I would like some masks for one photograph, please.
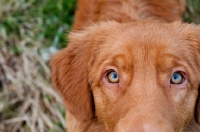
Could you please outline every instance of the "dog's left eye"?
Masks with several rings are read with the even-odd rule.
[[[118,73],[115,71],[112,71],[108,72],[106,76],[109,83],[118,83],[119,81]]]
[[[183,77],[182,73],[178,72],[177,72],[173,73],[173,74],[170,81],[171,84],[181,84],[184,80],[184,75]]]

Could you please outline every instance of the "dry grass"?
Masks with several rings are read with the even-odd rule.
[[[20,54],[14,54],[10,46],[12,47],[10,43],[1,43],[0,56],[0,78],[1,82],[0,105],[0,117],[1,121],[0,126],[0,130],[5,131],[13,132],[17,131],[21,131],[42,132],[55,129],[56,131],[63,131],[63,126],[65,127],[64,119],[62,114],[61,114],[63,110],[61,98],[58,96],[52,88],[50,83],[50,71],[48,67],[45,63],[37,53],[38,49],[41,45],[41,43],[32,39],[31,37],[27,37],[25,40],[19,41],[13,39],[12,41],[16,41],[20,50]],[[28,43],[34,43],[34,46],[29,46]],[[4,38],[4,42],[9,41],[8,38]],[[2,29],[0,32],[3,33]]]
[[[34,0],[30,1],[20,0],[14,0],[6,1],[6,0],[0,2],[0,71],[0,132],[30,132],[46,132],[48,131],[63,132],[65,127],[64,114],[64,109],[62,101],[60,97],[54,90],[51,85],[50,80],[50,70],[48,64],[40,57],[39,51],[43,45],[44,41],[50,42],[44,37],[38,38],[37,33],[42,32],[42,18],[32,18],[27,15],[19,15],[16,17],[11,16],[16,12],[21,12],[25,13],[29,8],[33,6]]]
[[[64,41],[59,37],[71,26],[61,23],[57,23],[62,16],[52,17],[44,13],[50,10],[54,14],[61,14],[53,10],[52,11],[52,5],[48,4],[47,0],[0,0],[0,132],[63,132],[66,125],[64,120],[65,112],[61,98],[52,87],[50,79],[50,70],[48,62],[44,57],[45,56],[56,50],[56,47],[63,47],[62,42]],[[200,0],[188,0],[188,6],[187,11],[184,15],[184,21],[191,22],[200,23]],[[59,7],[60,11],[67,11],[68,8],[64,9],[60,7],[60,0],[55,7]],[[72,16],[68,16],[64,22],[70,23]],[[51,7],[50,9],[46,11],[46,7]],[[51,47],[49,48],[43,48],[45,47]],[[50,0],[52,1],[57,2],[54,0]]]

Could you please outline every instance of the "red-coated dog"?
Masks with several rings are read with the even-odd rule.
[[[180,21],[186,3],[182,0],[83,0],[79,0],[74,23],[73,31],[69,36],[69,44],[67,48],[62,50],[53,56],[51,64],[52,68],[52,79],[55,86],[62,96],[66,106],[67,111],[66,120],[67,120],[68,132],[199,132],[200,114],[199,94],[200,78],[200,27],[192,24],[184,24],[176,21]]]

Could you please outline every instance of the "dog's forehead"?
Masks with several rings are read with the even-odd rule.
[[[171,52],[175,54],[181,54],[187,50],[187,53],[190,50],[194,50],[194,45],[189,44],[192,42],[187,41],[188,38],[191,34],[188,27],[180,23],[175,24],[145,23],[134,23],[130,24],[118,25],[116,27],[111,28],[109,32],[111,32],[110,34],[106,36],[106,41],[104,45],[103,44],[103,49],[110,51],[116,51],[113,53],[128,52],[126,51],[135,52],[142,52],[147,53],[156,52],[160,52],[160,50],[163,50],[167,52]]]
[[[156,27],[154,28],[150,26],[151,27],[145,27],[145,25],[139,25],[141,26],[125,27],[128,28],[123,30],[119,28],[125,28],[123,27],[118,27],[119,31],[117,30],[116,29],[114,33],[110,35],[105,38],[107,38],[102,47],[100,51],[103,54],[113,55],[122,54],[132,54],[133,56],[137,56],[157,54],[159,51],[159,54],[163,54],[171,52],[174,54],[184,53],[182,52],[189,49],[185,48],[184,48],[185,43],[182,43],[182,39],[184,39],[179,37],[181,36],[177,34],[172,31],[167,29],[167,27],[160,27],[162,28]],[[163,28],[162,31],[159,29]],[[172,32],[174,33],[169,33]]]
[[[163,66],[167,66],[171,62],[175,63],[179,62],[184,61],[183,63],[187,63],[194,64],[194,57],[195,59],[194,49],[184,37],[187,37],[182,35],[184,33],[180,33],[179,28],[181,28],[176,25],[164,24],[146,24],[139,24],[137,25],[131,24],[123,26],[118,26],[118,29],[114,29],[110,32],[113,32],[107,36],[105,42],[98,49],[99,53],[98,57],[100,58],[96,61],[102,62],[107,61],[105,62],[117,63],[116,65],[127,65],[127,66],[132,65],[138,65],[138,62],[142,62],[141,64],[145,65],[150,63],[154,64],[158,63],[162,63]]]

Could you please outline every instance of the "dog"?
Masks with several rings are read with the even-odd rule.
[[[185,24],[181,22],[181,16],[185,8],[185,2],[182,0],[123,0],[79,0],[72,32],[70,33],[68,47],[53,55],[51,63],[53,84],[62,96],[67,110],[66,119],[68,132],[196,132],[200,131],[200,97],[199,93],[200,81],[200,27],[193,24]]]

